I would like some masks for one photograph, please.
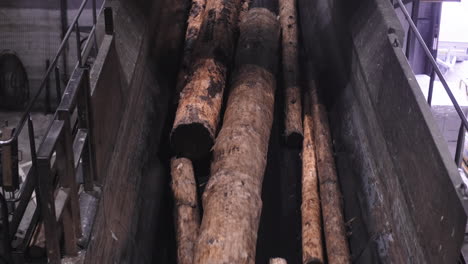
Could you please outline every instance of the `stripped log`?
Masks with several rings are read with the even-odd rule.
[[[285,94],[285,119],[284,121],[286,142],[288,146],[299,148],[302,146],[303,134],[302,116],[301,95],[301,89],[299,83],[299,74],[298,49],[298,30],[297,21],[296,0],[279,0],[279,8],[280,22],[282,30],[282,55],[283,75]]]
[[[326,110],[318,95],[315,82],[312,78],[308,82],[313,109],[314,140],[316,143],[316,149],[317,167],[319,182],[319,188],[323,220],[326,250],[329,263],[339,264],[346,263],[350,263],[350,257],[345,228],[344,218],[342,210],[342,197],[340,189],[334,161],[331,137],[328,122],[328,118]]]
[[[270,258],[269,264],[287,264],[287,261],[285,259],[281,258],[272,258],[271,260]]]
[[[267,158],[268,143],[273,119],[274,96],[276,85],[275,72],[277,65],[277,57],[279,34],[279,25],[274,14],[267,10],[254,8],[248,12],[240,27],[240,38],[236,58],[236,69],[233,75],[233,80],[221,131],[216,140],[211,167],[211,177],[206,187],[203,197],[204,213],[198,241],[195,252],[195,263],[199,264],[246,263],[255,263],[256,242],[262,204],[261,197],[262,184]]]
[[[307,92],[304,101],[304,119],[303,123],[304,131],[304,135],[302,155],[302,202],[301,206],[302,228],[302,242],[303,264],[323,263],[322,233],[321,224],[320,202],[318,182],[316,156],[315,152],[316,146],[314,139],[313,131],[314,131],[310,92]]]
[[[192,0],[191,8],[189,14],[186,33],[185,38],[183,56],[181,66],[178,75],[177,79],[176,92],[176,102],[178,102],[180,92],[181,92],[185,85],[187,79],[193,51],[203,20],[203,13],[206,4],[206,0]]]
[[[241,0],[226,1],[222,0],[208,0],[205,8],[202,26],[194,48],[191,68],[186,84],[181,93],[171,136],[172,146],[177,155],[197,159],[206,156],[212,148],[218,124],[228,67],[231,63],[236,36]]]
[[[197,186],[191,161],[185,158],[171,159],[172,190],[174,195],[175,209],[176,234],[177,248],[177,259],[179,264],[192,264],[195,245],[197,239],[200,222],[200,219],[197,198]]]

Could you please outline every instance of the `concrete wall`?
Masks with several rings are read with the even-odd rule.
[[[308,1],[299,1],[302,30],[306,55],[317,67],[315,74],[328,104],[339,178],[343,194],[346,220],[351,222],[349,241],[354,263],[455,263],[459,255],[466,222],[466,216],[455,187],[462,183],[450,153],[404,55],[402,49],[404,32],[389,1],[383,0],[363,0],[351,3],[335,0],[321,0],[313,5]]]

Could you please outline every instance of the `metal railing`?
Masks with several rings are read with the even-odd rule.
[[[41,81],[39,88],[33,97],[28,104],[19,121],[15,128],[14,133],[8,140],[0,140],[0,147],[11,145],[15,140],[17,140],[29,117],[40,96],[47,84],[49,79],[52,72],[54,72],[60,57],[66,49],[68,44],[69,39],[75,28],[77,39],[77,55],[80,67],[83,66],[82,61],[82,56],[80,38],[80,33],[79,28],[78,21],[89,0],[83,0],[83,1],[78,10],[77,14],[70,25],[63,39],[55,56],[49,66],[44,76]],[[96,0],[91,0],[93,3],[93,28],[91,32],[94,36],[95,27],[97,20],[97,16],[95,7],[96,5]]]
[[[427,101],[430,107],[431,105],[435,78],[434,73],[437,75],[451,101],[457,113],[461,120],[461,123],[458,134],[454,160],[458,168],[460,168],[463,159],[463,155],[465,139],[465,133],[468,129],[468,121],[466,117],[452,92],[446,80],[438,66],[433,54],[427,46],[411,16],[407,10],[402,0],[396,0],[401,10],[409,24],[409,27],[416,38],[422,47],[426,56],[429,60],[432,66]],[[466,263],[465,256],[461,253],[457,263]],[[413,8],[413,13],[414,11],[419,12],[415,8],[419,8],[419,4],[416,4]],[[462,190],[466,189],[464,184],[460,186]],[[408,32],[408,39],[410,36],[410,32]],[[409,46],[409,40],[407,43]],[[409,50],[407,46],[407,52]]]
[[[85,191],[93,191],[94,169],[94,148],[92,131],[90,106],[91,100],[89,70],[85,63],[93,46],[97,52],[96,26],[97,20],[96,0],[92,0],[93,26],[83,47],[78,22],[89,0],[83,0],[75,17],[69,27],[52,62],[48,64],[47,70],[34,97],[30,100],[27,106],[9,139],[0,141],[0,149],[12,146],[18,142],[19,136],[27,123],[32,166],[21,188],[21,193],[18,199],[14,198],[15,206],[9,226],[8,238],[13,240],[35,191],[37,199],[37,206],[32,215],[29,226],[25,232],[23,242],[12,250],[22,253],[26,251],[40,215],[44,224],[47,252],[50,263],[60,263],[60,251],[59,247],[60,235],[56,230],[63,230],[65,239],[64,254],[73,255],[78,251],[76,240],[81,237],[81,224],[79,215],[78,196],[78,188],[75,177],[80,166],[82,170],[84,187]],[[39,100],[41,94],[47,87],[52,73],[54,72],[57,92],[57,109],[37,152],[35,142],[34,127],[31,116],[32,111]],[[76,34],[77,64],[64,91],[61,96],[59,71],[57,64],[61,56],[65,56],[68,42],[74,31]],[[72,118],[76,112],[76,119]]]
[[[452,92],[443,74],[439,68],[437,64],[436,60],[430,50],[427,46],[425,42],[413,20],[411,16],[407,10],[402,0],[396,0],[401,10],[409,24],[409,27],[416,38],[422,47],[426,56],[429,60],[432,66],[433,71],[438,77],[451,101],[457,113],[461,120],[461,123],[458,135],[457,141],[457,145],[455,155],[455,162],[458,168],[460,166],[463,154],[464,142],[464,136],[465,132],[468,128],[468,121],[460,106]],[[428,104],[431,105],[433,90],[433,82],[431,81],[428,92]],[[433,74],[431,74],[431,79],[433,80],[434,78]]]

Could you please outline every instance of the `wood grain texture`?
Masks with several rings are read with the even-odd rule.
[[[328,118],[325,106],[323,105],[318,96],[314,81],[310,80],[309,82],[313,112],[314,138],[316,145],[317,168],[319,181],[319,187],[323,220],[326,250],[329,263],[351,263],[350,254],[347,241],[344,219],[342,208],[342,197],[337,176],[333,154],[333,149],[328,122]]]
[[[296,0],[279,0],[279,14],[282,33],[282,60],[283,84],[285,91],[285,118],[284,122],[285,130],[285,138],[288,146],[300,148],[302,144],[303,135],[301,89],[299,82],[299,73],[300,71],[298,57],[298,29],[296,5]]]
[[[257,234],[262,205],[261,196],[263,177],[266,164],[268,145],[273,118],[274,95],[276,86],[276,80],[274,72],[266,69],[276,69],[275,64],[268,67],[261,66],[267,61],[276,64],[277,60],[273,59],[277,53],[279,34],[279,26],[275,15],[265,9],[251,9],[240,27],[241,34],[236,59],[236,69],[233,76],[233,80],[222,128],[217,138],[213,151],[213,161],[211,165],[211,176],[203,195],[204,214],[195,253],[195,263],[209,264],[214,263],[255,263],[255,258]]]
[[[200,220],[197,196],[197,189],[195,177],[191,160],[184,158],[174,159],[171,162],[172,188],[175,205],[175,218],[177,249],[177,256],[178,264],[192,264],[193,262],[194,249],[198,234]]]
[[[177,79],[175,101],[178,102],[180,92],[181,92],[185,85],[188,77],[194,46],[198,37],[202,25],[203,19],[203,13],[205,9],[206,4],[206,0],[192,0],[191,8],[188,17],[187,28],[185,38],[183,56]]]
[[[230,66],[234,51],[238,21],[238,17],[241,4],[241,0],[226,1],[218,0],[207,0],[202,26],[194,48],[191,69],[185,86],[180,94],[180,98],[171,135],[171,144],[177,155],[194,159],[198,159],[207,155],[211,150],[217,130],[228,67]]]
[[[285,259],[281,258],[272,258],[271,260],[270,258],[269,264],[287,264],[287,261]]]
[[[304,99],[304,118],[303,122],[304,132],[304,138],[302,152],[302,202],[301,206],[302,228],[302,255],[304,264],[323,263],[323,250],[321,214],[319,189],[318,184],[317,166],[316,153],[316,143],[314,137],[314,129],[311,99],[310,97],[311,93],[307,92]]]

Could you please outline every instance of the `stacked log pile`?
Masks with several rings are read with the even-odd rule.
[[[193,0],[189,17],[183,61],[179,74],[178,87],[182,90],[171,137],[172,145],[178,157],[171,161],[172,189],[174,196],[178,263],[255,263],[257,235],[262,207],[261,195],[271,129],[274,117],[274,111],[278,55],[282,54],[283,87],[285,91],[284,106],[284,124],[287,144],[294,147],[302,147],[302,214],[302,254],[304,264],[319,263],[350,263],[339,185],[334,162],[332,145],[325,106],[321,103],[314,80],[310,77],[304,88],[304,109],[302,105],[302,90],[299,78],[298,43],[295,0],[279,0],[279,17],[269,8],[248,8],[251,0],[235,1],[207,0],[205,9],[203,0]],[[196,163],[211,151],[212,155],[210,177],[202,196],[203,215],[199,215],[197,178],[193,171],[192,162]],[[221,129],[215,139],[231,57],[234,53],[236,30],[240,32],[230,84],[230,89]],[[283,258],[271,258],[269,263],[288,263]],[[282,52],[278,49],[281,42]]]

